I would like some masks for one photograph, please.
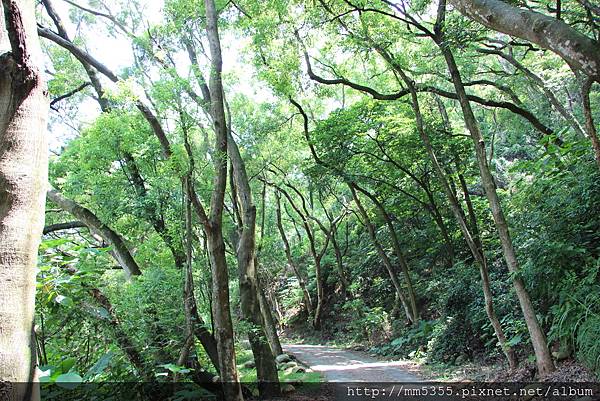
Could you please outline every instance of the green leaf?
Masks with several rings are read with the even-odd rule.
[[[60,375],[56,378],[56,382],[59,386],[64,388],[71,389],[76,388],[84,379],[76,373],[71,372],[69,373],[65,373]]]
[[[68,297],[61,295],[57,295],[54,300],[56,302],[64,306],[70,307],[74,305],[74,304],[73,300],[69,297]]]
[[[70,371],[75,364],[76,363],[76,359],[74,358],[67,358],[60,362],[58,369],[59,367],[60,372],[64,372],[65,373]]]
[[[99,374],[103,372],[109,364],[115,352],[109,351],[101,357],[99,359],[88,371],[84,376],[84,378],[88,378]]]

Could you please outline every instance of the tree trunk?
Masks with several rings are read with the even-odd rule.
[[[600,142],[598,136],[596,127],[594,123],[593,116],[591,109],[590,98],[589,94],[593,83],[592,79],[587,79],[582,86],[581,92],[582,94],[582,103],[584,114],[586,131],[592,141],[592,145],[594,152],[595,160],[599,168],[600,166]]]
[[[381,202],[374,195],[354,184],[355,188],[367,196],[375,205],[380,212],[388,228],[392,241],[393,248],[404,276],[408,291],[411,313],[414,322],[419,321],[419,312],[417,307],[416,296],[411,278],[407,261],[402,251],[398,236],[393,225],[393,223],[389,214]]]
[[[256,208],[252,199],[252,194],[244,163],[234,138],[230,135],[228,139],[228,152],[233,168],[233,180],[237,195],[232,202],[239,202],[241,207],[241,223],[238,227],[239,241],[236,250],[239,274],[240,300],[243,320],[249,324],[248,336],[256,364],[259,392],[262,398],[271,398],[280,394],[278,374],[276,362],[267,337],[260,305],[260,299],[255,252],[256,238],[255,234],[256,222]]]
[[[349,285],[344,268],[343,261],[342,253],[336,238],[337,226],[332,229],[331,240],[335,255],[336,261],[336,265],[340,281],[342,296],[345,300],[348,295],[348,289]]]
[[[258,294],[261,313],[263,317],[264,327],[273,355],[276,356],[282,354],[283,350],[280,341],[275,320],[273,317],[273,309],[269,303],[264,291],[264,283],[261,281],[259,272],[257,274]],[[262,248],[265,230],[265,215],[267,187],[266,183],[264,181],[261,193],[261,208],[260,231],[260,240],[257,246],[255,261],[257,272],[260,270],[259,258]]]
[[[281,355],[283,351],[279,337],[277,332],[277,328],[275,322],[273,318],[272,309],[265,294],[262,286],[259,281],[259,299],[260,307],[263,318],[265,330],[272,352],[274,356]]]
[[[318,330],[322,329],[321,328],[322,322],[322,315],[324,299],[325,294],[324,291],[324,286],[322,274],[321,257],[316,254],[316,252],[312,252],[313,258],[315,265],[315,274],[317,290],[317,303],[314,310],[313,327]]]
[[[351,191],[353,198],[366,227],[372,242],[376,249],[389,275],[395,290],[397,300],[399,300],[405,312],[406,317],[410,324],[415,323],[416,319],[412,314],[411,309],[406,301],[401,285],[393,266],[381,244],[377,239],[375,229],[369,218],[367,213],[362,204],[356,192],[356,185],[350,182],[348,185]]]
[[[276,219],[279,232],[283,242],[288,264],[293,270],[298,280],[303,295],[304,305],[308,316],[310,317],[313,311],[312,301],[304,279],[299,270],[292,257],[290,245],[282,223],[280,194],[276,191]]]
[[[417,92],[413,82],[404,72],[404,70],[385,52],[379,49],[380,54],[389,62],[400,76],[402,80],[407,86],[411,100],[411,105],[415,114],[417,129],[419,135],[431,160],[439,182],[449,201],[451,209],[458,223],[462,233],[472,254],[479,266],[486,306],[486,312],[511,369],[517,367],[517,360],[513,349],[507,345],[507,341],[493,307],[489,283],[487,265],[484,254],[478,245],[478,241],[473,239],[463,211],[443,169],[438,160],[424,125],[423,118],[420,109]],[[445,113],[441,112],[443,119]]]
[[[482,182],[492,213],[501,242],[505,259],[509,269],[513,276],[513,283],[529,332],[536,357],[536,361],[539,375],[543,377],[554,370],[554,365],[547,344],[545,335],[540,326],[532,303],[523,281],[519,276],[519,267],[518,262],[502,207],[496,191],[496,186],[487,161],[485,143],[469,101],[457,66],[451,51],[444,41],[440,31],[436,41],[446,61],[463,114],[466,127],[469,131],[474,144]]]
[[[228,134],[224,106],[222,76],[222,60],[218,26],[218,17],[214,0],[205,0],[206,20],[206,29],[209,43],[212,69],[210,79],[211,105],[211,111],[216,139],[214,158],[215,175],[211,201],[210,218],[204,222],[212,274],[213,320],[218,348],[220,374],[221,381],[224,385],[224,396],[229,401],[243,401],[243,396],[237,373],[232,320],[230,312],[228,267],[226,262],[225,247],[222,229],[222,217],[227,179],[227,139]]]
[[[120,348],[125,354],[133,366],[144,381],[149,382],[154,381],[153,377],[146,367],[143,357],[132,341],[123,330],[119,320],[109,299],[97,289],[92,289],[90,293],[97,303],[105,309],[109,315],[108,322],[114,334],[116,341]]]
[[[47,179],[47,160],[46,123],[48,104],[45,93],[46,87],[37,64],[41,65],[41,57],[35,23],[34,1],[30,0],[16,1],[2,0],[0,10],[0,49],[12,51],[0,55],[0,334],[0,382],[25,383],[13,387],[9,385],[5,396],[9,401],[39,399],[39,388],[35,383],[36,348],[33,331],[36,277],[37,251],[41,236],[44,222],[45,190]]]

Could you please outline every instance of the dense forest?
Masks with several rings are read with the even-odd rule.
[[[2,0],[0,24],[0,383],[26,383],[0,387],[7,400],[54,399],[51,394],[96,383],[148,383],[139,399],[193,399],[200,394],[226,400],[268,399],[301,390],[302,383],[325,380],[284,353],[286,344],[331,344],[360,348],[382,358],[405,360],[427,368],[433,379],[462,366],[491,369],[497,380],[597,380],[600,373],[600,103],[600,4],[595,0],[117,0]],[[107,399],[133,399],[134,386],[103,388]]]

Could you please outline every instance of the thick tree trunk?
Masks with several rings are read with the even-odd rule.
[[[461,13],[491,29],[535,43],[543,48],[551,50],[565,60],[572,68],[583,71],[587,75],[594,80],[600,82],[600,58],[599,43],[593,39],[586,36],[568,25],[563,21],[537,12],[514,6],[502,0],[449,0]]]
[[[228,269],[225,252],[225,245],[222,230],[222,217],[227,177],[227,140],[228,133],[224,107],[222,76],[222,60],[218,26],[218,16],[214,0],[205,0],[206,20],[206,30],[209,43],[212,67],[210,80],[211,112],[216,139],[214,158],[215,173],[214,186],[211,198],[210,218],[204,222],[212,274],[213,320],[218,348],[220,377],[224,387],[225,398],[229,401],[243,401],[243,396],[237,373],[232,320],[230,310]],[[193,204],[199,205],[198,200],[192,199]]]
[[[371,222],[367,213],[363,206],[357,193],[355,184],[349,183],[348,185],[351,191],[355,203],[366,227],[372,242],[376,249],[389,275],[395,290],[396,298],[401,304],[404,310],[407,319],[411,324],[416,322],[416,318],[412,314],[411,309],[405,298],[401,285],[396,272],[393,266],[381,244],[377,238],[374,226]]]
[[[485,143],[480,131],[464,87],[461,76],[450,48],[445,44],[440,32],[436,41],[446,61],[463,113],[465,123],[473,141],[483,186],[489,203],[502,246],[505,259],[509,269],[513,276],[513,284],[527,325],[536,357],[536,361],[539,375],[544,376],[554,370],[554,365],[547,344],[545,336],[537,319],[534,308],[522,279],[519,276],[519,265],[510,235],[508,226],[496,189],[495,182],[489,167],[486,154]]]
[[[99,220],[97,216],[88,209],[81,206],[72,200],[65,197],[57,190],[52,189],[47,192],[48,199],[57,204],[62,209],[70,213],[88,226],[90,230],[100,236],[109,244],[113,246],[114,256],[123,268],[127,277],[141,275],[141,270],[131,255],[124,241],[120,235]]]
[[[47,160],[46,123],[48,104],[45,93],[46,88],[38,66],[42,64],[35,24],[34,0],[13,1],[2,0],[0,10],[0,53],[10,48],[11,52],[0,54],[0,334],[0,382],[26,383],[11,387],[3,394],[9,401],[39,399],[39,389],[35,383],[36,347],[33,333],[37,253],[44,222],[45,190],[47,179]]]

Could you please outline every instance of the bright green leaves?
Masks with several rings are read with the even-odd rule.
[[[54,299],[55,302],[61,305],[68,307],[73,306],[74,304],[73,300],[69,297],[64,296],[59,294]]]
[[[52,366],[48,365],[40,367],[39,382],[45,385],[55,384],[61,387],[68,389],[76,388],[79,384],[83,382],[83,378],[74,370],[76,363],[76,358],[65,358],[56,366]]]
[[[175,364],[171,363],[167,363],[169,364],[163,364],[158,366],[174,374],[183,374],[190,373],[191,369],[187,368],[184,366],[179,366]],[[159,372],[155,374],[157,377],[164,376],[168,376],[168,372]]]

